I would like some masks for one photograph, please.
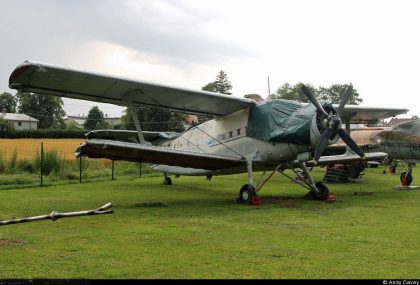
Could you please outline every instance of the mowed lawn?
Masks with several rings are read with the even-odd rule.
[[[334,204],[304,199],[305,190],[277,173],[262,191],[263,205],[255,207],[235,203],[240,188],[246,181],[247,174],[215,177],[209,182],[201,177],[187,177],[173,178],[174,185],[164,186],[160,177],[150,177],[49,187],[0,191],[0,219],[47,214],[54,210],[61,212],[94,209],[108,202],[114,205],[115,214],[64,218],[54,222],[49,220],[4,226],[0,226],[0,279],[11,278],[257,278],[295,279],[340,278],[418,279],[420,275],[420,190],[404,191],[390,189],[399,183],[399,177],[383,174],[383,168],[366,170],[362,183],[329,184],[338,199]],[[165,201],[167,207],[136,207],[135,203],[146,201]],[[414,184],[420,184],[420,168],[415,168]],[[313,172],[318,180],[322,179],[322,169],[316,168]],[[371,195],[354,195],[355,192],[372,192]]]

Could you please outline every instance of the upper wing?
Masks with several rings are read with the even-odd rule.
[[[143,144],[97,139],[91,139],[82,144],[76,151],[77,156],[87,156],[93,158],[105,158],[115,160],[122,160],[155,163],[176,166],[213,170],[233,167],[238,166],[245,166],[246,164],[240,157],[226,156],[222,156],[204,153],[177,150]]]
[[[395,108],[389,108],[371,107],[367,107],[355,105],[346,105],[343,110],[341,116],[345,122],[348,120],[352,123],[375,123],[385,118],[394,117],[398,115],[407,113],[409,109]],[[337,109],[338,105],[332,105]]]
[[[256,102],[250,99],[233,97],[211,92],[191,90],[145,82],[119,78],[87,72],[75,70],[57,66],[27,61],[15,68],[9,79],[9,87],[15,89],[24,91],[85,100],[95,101],[103,103],[110,103],[118,105],[129,105],[133,104],[143,106],[151,106],[189,113],[198,114],[206,114],[220,116],[224,116],[252,105]]]

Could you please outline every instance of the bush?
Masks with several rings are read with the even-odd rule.
[[[19,160],[17,164],[17,167],[19,171],[22,171],[30,173],[34,173],[36,172],[36,168],[33,161],[32,161],[28,159],[21,159],[23,160]]]
[[[16,148],[15,148],[13,153],[10,159],[9,158],[9,163],[8,167],[9,167],[8,171],[11,173],[15,172],[17,169],[17,152]]]
[[[0,138],[85,138],[86,130],[78,129],[39,129],[33,130],[7,130],[3,132],[0,132]]]
[[[7,169],[6,165],[7,165],[6,161],[1,153],[0,154],[0,173],[5,173]]]
[[[5,120],[2,118],[0,118],[0,129],[1,133],[7,132],[11,132],[15,130],[13,123],[9,121]]]

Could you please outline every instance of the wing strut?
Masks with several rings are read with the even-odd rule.
[[[143,135],[141,128],[141,127],[138,116],[139,109],[137,106],[133,105],[131,105],[132,113],[134,122],[138,135],[140,144],[144,144],[146,142]]]

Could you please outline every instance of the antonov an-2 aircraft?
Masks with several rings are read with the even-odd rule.
[[[172,183],[166,174],[206,176],[210,179],[214,175],[230,174],[248,172],[248,182],[240,188],[239,201],[246,203],[251,203],[258,191],[271,176],[265,177],[265,171],[277,171],[294,181],[297,180],[284,173],[284,169],[291,169],[299,176],[303,170],[304,178],[299,183],[309,190],[313,198],[326,199],[329,190],[326,184],[319,182],[315,183],[306,165],[355,162],[364,159],[383,159],[387,154],[380,152],[365,154],[342,128],[342,120],[375,118],[395,116],[408,111],[404,109],[366,108],[358,106],[345,106],[351,94],[350,87],[339,106],[321,105],[309,89],[303,86],[302,91],[313,104],[307,104],[286,100],[254,100],[260,96],[253,95],[240,98],[209,92],[184,89],[146,82],[124,79],[29,61],[25,61],[12,72],[9,79],[9,87],[20,91],[37,93],[128,106],[132,106],[137,131],[124,131],[102,130],[89,133],[87,141],[78,148],[77,154],[94,158],[148,162],[156,169],[165,173],[165,184]],[[140,107],[156,107],[184,113],[212,115],[214,119],[193,127],[180,134],[160,132],[142,132],[136,113]],[[345,155],[321,156],[326,146],[337,141],[338,137],[342,138],[350,149]],[[253,171],[264,171],[257,186],[254,186]]]

